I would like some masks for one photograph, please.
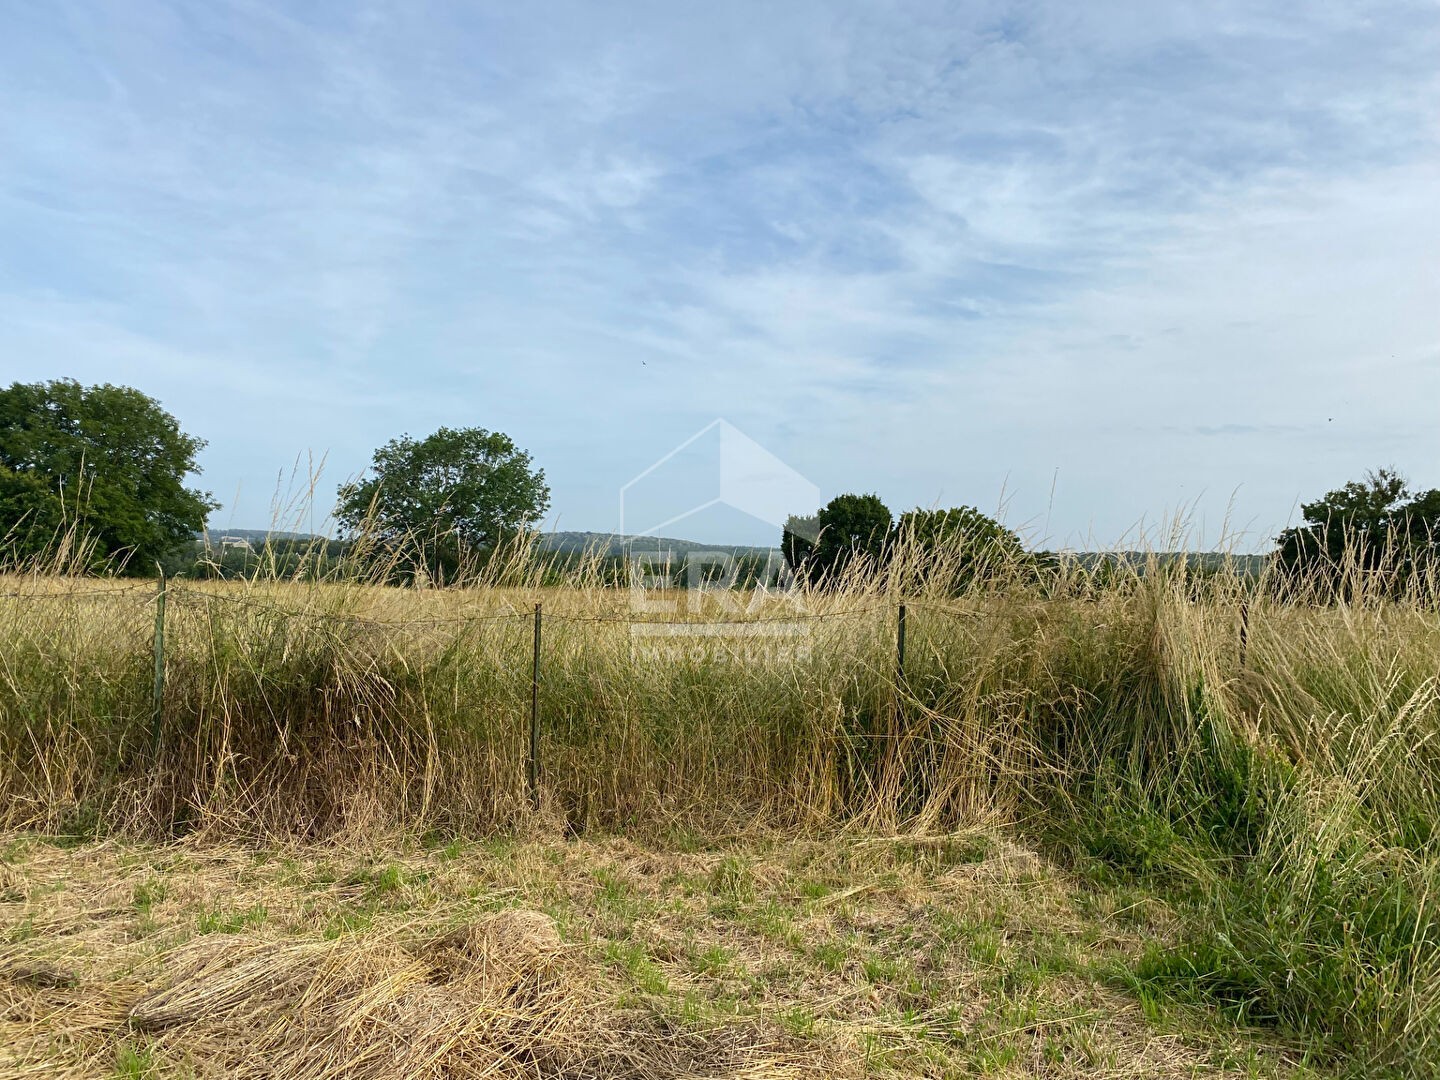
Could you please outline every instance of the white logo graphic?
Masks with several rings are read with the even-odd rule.
[[[807,513],[819,504],[819,488],[726,420],[717,419],[681,443],[620,488],[620,532],[656,536],[708,508],[724,505],[771,526],[778,532],[791,512]],[[704,442],[708,445],[707,459],[699,469],[676,467],[682,455]],[[667,481],[685,474],[682,490],[667,489]],[[677,511],[666,517],[658,517],[667,510]]]
[[[645,658],[666,660],[731,658],[748,662],[793,658],[808,654],[809,624],[793,617],[801,608],[790,570],[777,546],[785,523],[791,513],[807,513],[819,503],[819,488],[730,423],[717,418],[620,488],[620,532],[629,536],[658,536],[681,531],[686,522],[718,506],[772,538],[769,545],[704,551],[697,548],[641,550],[637,544],[629,553],[633,611],[646,617],[631,627],[632,648]]]

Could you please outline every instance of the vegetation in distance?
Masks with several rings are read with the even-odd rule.
[[[369,475],[341,485],[335,515],[342,534],[336,539],[271,532],[258,545],[253,533],[211,534],[205,520],[216,505],[209,493],[185,486],[205,441],[185,433],[159,403],[132,388],[59,380],[0,389],[0,564],[39,565],[67,571],[224,577],[261,573],[284,577],[383,572],[388,581],[458,584],[534,558],[559,579],[582,563],[600,561],[613,584],[628,585],[638,557],[677,588],[727,575],[735,588],[772,584],[779,564],[773,550],[731,548],[728,567],[702,566],[697,546],[679,540],[582,536],[588,545],[577,551],[576,533],[540,537],[533,531],[550,504],[544,472],[508,435],[479,428],[442,428],[421,440],[403,435],[376,450]],[[973,507],[914,509],[895,518],[877,494],[841,494],[813,514],[791,515],[778,541],[789,574],[819,586],[853,573],[880,573],[896,550],[905,549],[910,588],[921,588],[939,549],[964,555],[944,560],[952,592],[1005,567],[1009,574],[1024,563],[1039,573],[1065,562],[1099,575],[1153,562],[1150,553],[1028,553],[1018,534]],[[1395,470],[1379,469],[1302,507],[1305,523],[1282,532],[1274,554],[1276,586],[1334,594],[1355,590],[1358,580],[1383,578],[1392,592],[1432,577],[1440,554],[1440,489],[1413,493]],[[1158,563],[1194,576],[1239,566],[1248,577],[1262,573],[1261,557],[1176,553]]]

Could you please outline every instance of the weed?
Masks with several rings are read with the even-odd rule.
[[[134,887],[132,900],[136,913],[142,916],[149,916],[155,904],[163,902],[168,894],[168,887],[163,880],[155,878],[149,878]]]
[[[116,1053],[114,1069],[112,1074],[115,1080],[150,1080],[157,1075],[157,1067],[150,1050],[144,1046],[138,1046],[128,1040],[121,1043]]]
[[[718,944],[714,944],[695,954],[694,963],[694,969],[699,973],[712,976],[722,974],[729,970],[735,959],[732,951]]]
[[[789,1034],[801,1038],[809,1038],[815,1034],[817,1020],[815,1016],[809,1009],[798,1006],[785,1010],[779,1017],[782,1026]]]
[[[268,918],[268,912],[265,906],[258,904],[241,911],[232,911],[216,910],[202,912],[197,919],[196,932],[202,935],[215,933],[232,934],[264,924]]]
[[[660,969],[647,953],[642,944],[629,942],[612,941],[607,944],[605,952],[606,959],[626,973],[638,989],[647,994],[660,996],[668,993],[668,983]]]

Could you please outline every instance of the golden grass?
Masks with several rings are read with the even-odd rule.
[[[1184,1013],[1151,1016],[1105,983],[1108,967],[1174,927],[1163,903],[1135,903],[1127,893],[1089,890],[1035,854],[991,833],[947,837],[845,838],[796,842],[764,837],[692,851],[622,841],[519,841],[435,849],[307,847],[261,850],[211,844],[55,846],[17,837],[5,847],[12,885],[0,912],[0,1078],[141,1076],[350,1077],[796,1078],[871,1074],[1096,1077],[1291,1076],[1296,1056],[1282,1045]]]

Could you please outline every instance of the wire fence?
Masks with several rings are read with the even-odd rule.
[[[880,598],[847,608],[818,611],[795,610],[781,615],[760,613],[731,618],[734,601],[724,597],[719,616],[692,611],[684,618],[656,618],[654,612],[579,613],[544,609],[543,601],[526,608],[392,619],[352,612],[314,610],[286,605],[264,595],[226,593],[162,579],[154,583],[1,591],[0,599],[37,603],[111,601],[123,596],[137,601],[136,613],[154,607],[148,646],[153,661],[150,704],[152,753],[161,753],[167,665],[167,609],[197,612],[211,618],[219,610],[241,611],[264,619],[353,630],[403,630],[447,628],[463,631],[475,627],[507,623],[530,628],[529,676],[526,781],[529,799],[538,806],[541,744],[541,691],[546,624],[628,626],[632,633],[673,630],[680,635],[720,636],[725,630],[743,634],[746,628],[794,627],[879,614],[894,622],[894,677],[888,676],[897,726],[906,701],[912,698],[906,658],[909,616],[912,611],[967,622],[983,621],[993,613],[929,600]],[[1250,636],[1250,605],[1242,599],[1238,606],[1238,662],[1243,669]],[[131,628],[133,645],[143,648],[141,624]]]

